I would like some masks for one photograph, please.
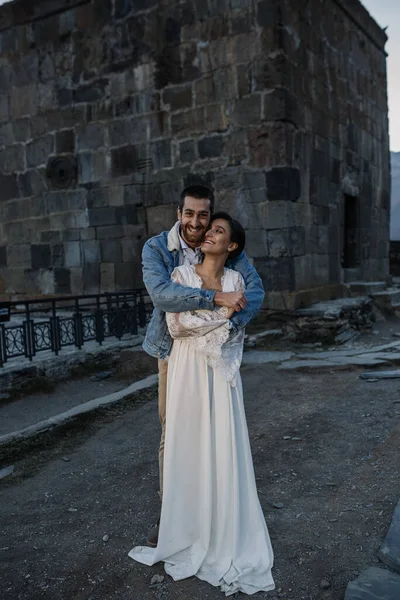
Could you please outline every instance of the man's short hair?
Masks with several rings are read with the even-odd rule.
[[[187,187],[181,192],[179,206],[181,213],[183,210],[185,198],[188,196],[198,199],[206,199],[210,201],[210,209],[211,215],[213,212],[215,199],[213,191],[209,188],[205,186],[201,185],[195,185]]]

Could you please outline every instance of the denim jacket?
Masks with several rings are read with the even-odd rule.
[[[145,243],[142,254],[143,268],[143,280],[154,306],[152,317],[148,327],[143,345],[143,349],[152,356],[164,359],[170,354],[172,342],[166,323],[165,312],[181,312],[200,309],[213,309],[215,292],[207,289],[193,288],[177,284],[171,281],[171,275],[175,267],[183,264],[183,255],[178,234],[180,225],[178,221],[169,232],[164,232],[150,239]],[[237,270],[243,277],[246,288],[245,294],[247,301],[247,307],[231,317],[232,326],[236,330],[244,328],[260,309],[264,296],[262,281],[243,251],[236,259],[227,262],[227,267]]]

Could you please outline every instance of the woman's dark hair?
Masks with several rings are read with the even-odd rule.
[[[194,185],[185,188],[181,193],[180,197],[179,208],[182,213],[183,210],[185,197],[190,196],[197,199],[206,199],[210,201],[210,213],[213,213],[215,199],[214,194],[211,189],[205,186],[201,185]]]
[[[212,215],[210,221],[210,226],[213,221],[218,219],[222,219],[228,222],[230,229],[230,237],[231,243],[235,243],[239,246],[237,248],[229,253],[228,259],[231,260],[235,259],[243,250],[245,246],[246,237],[244,228],[242,226],[237,220],[233,218],[227,213],[223,211],[218,211]]]

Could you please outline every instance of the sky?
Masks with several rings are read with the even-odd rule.
[[[400,152],[400,33],[400,0],[361,0],[365,7],[382,28],[387,27],[386,33],[389,39],[386,45],[386,50],[389,55],[387,61],[388,79],[389,112],[390,134],[390,146],[392,151]]]
[[[386,46],[386,50],[389,56],[387,61],[388,73],[389,118],[390,126],[390,146],[392,151],[400,152],[400,33],[400,0],[361,0],[365,7],[382,28],[388,27],[386,32],[389,38]],[[1,5],[11,0],[0,0]]]

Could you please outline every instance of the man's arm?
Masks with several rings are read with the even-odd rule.
[[[163,258],[158,248],[151,244],[149,239],[145,244],[142,252],[143,274],[144,283],[154,305],[158,308],[166,312],[181,312],[202,309],[207,309],[212,310],[214,307],[214,291],[184,286],[171,281],[170,274],[163,260]]]
[[[236,312],[231,318],[232,325],[235,330],[244,328],[257,313],[260,309],[265,295],[263,285],[261,279],[256,270],[251,264],[245,253],[243,252],[231,263],[230,267],[242,274],[245,285],[245,296],[247,300],[247,305],[240,312]]]

